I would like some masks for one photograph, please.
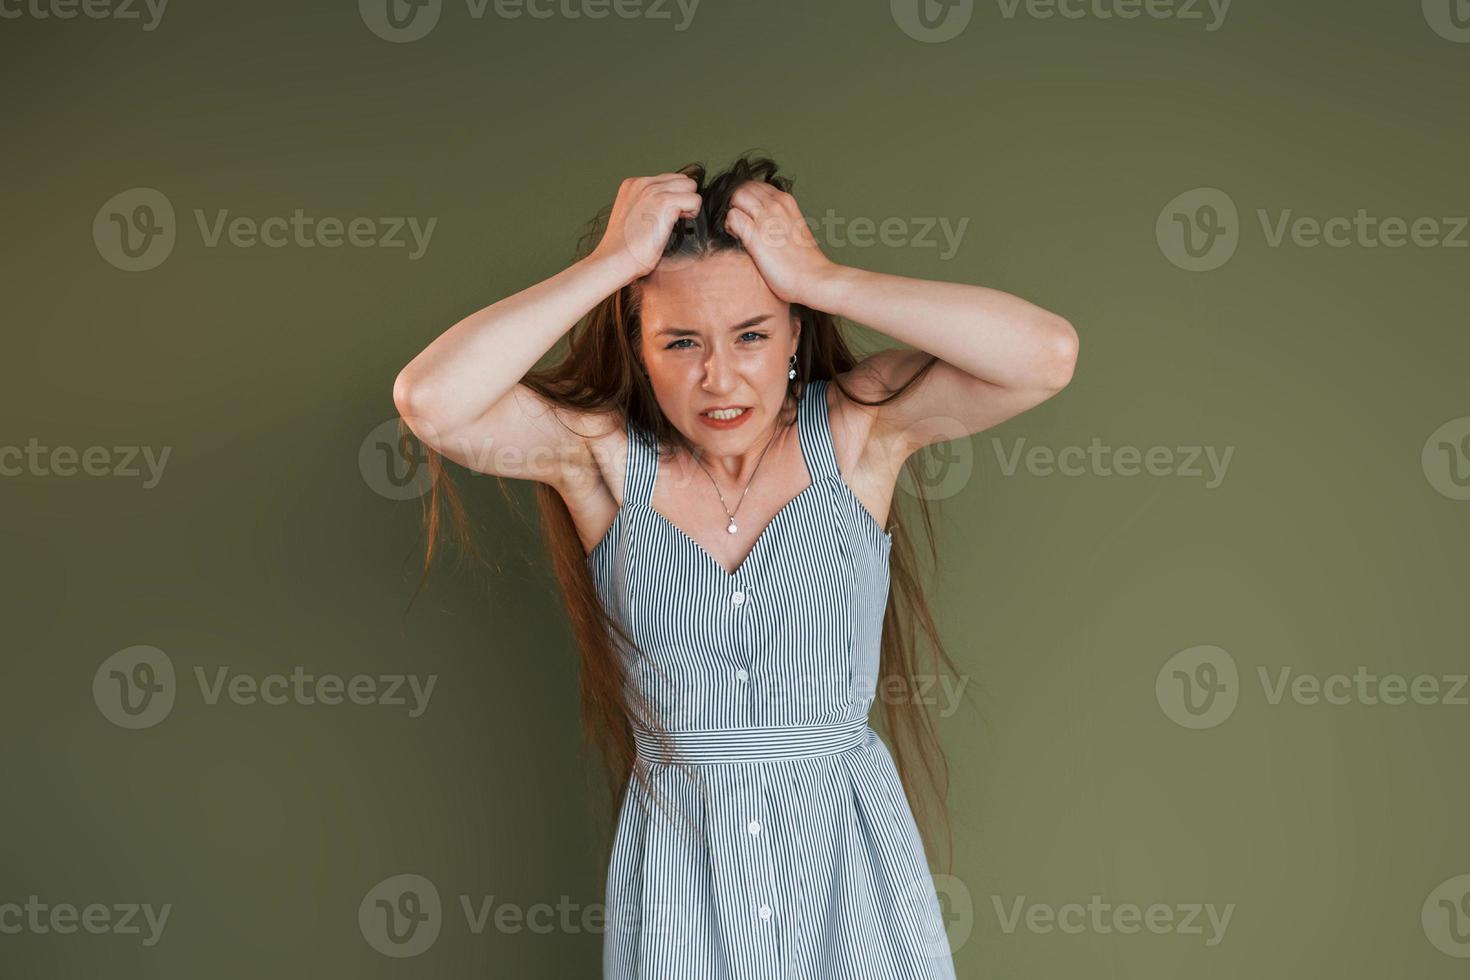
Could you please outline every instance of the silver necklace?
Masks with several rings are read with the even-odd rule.
[[[726,529],[729,534],[735,534],[738,529],[735,519],[735,512],[730,510],[727,505],[724,497],[712,475],[696,455],[695,460],[710,479],[720,499],[722,506],[726,511],[729,521]],[[773,433],[771,437],[758,460],[757,465],[746,485],[736,506],[736,512],[743,501],[766,454],[772,444],[779,429],[779,426]]]

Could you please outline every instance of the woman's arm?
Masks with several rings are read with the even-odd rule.
[[[608,295],[629,281],[629,273],[610,257],[591,254],[545,280],[468,315],[437,337],[399,372],[393,388],[394,401],[404,415],[425,419],[445,434],[468,425],[501,399],[581,317]]]
[[[555,343],[598,302],[655,266],[677,217],[698,211],[700,200],[693,179],[678,173],[626,179],[620,186],[602,240],[590,255],[543,281],[465,317],[435,339],[399,372],[393,388],[393,401],[411,430],[436,451],[479,472],[538,480],[558,485],[566,478],[565,463],[588,455],[577,434],[552,419],[546,402],[519,382]]]
[[[1009,293],[977,285],[910,278],[835,265],[818,283],[811,298],[822,309],[870,327],[932,355],[974,377],[1002,387],[1060,390],[1070,379],[1079,343],[1075,329],[1062,317]]]
[[[891,389],[907,381],[931,354],[940,360],[899,399],[872,409],[875,436],[887,440],[900,459],[924,445],[980,432],[1047,399],[1069,383],[1077,354],[1078,334],[1066,319],[1016,296],[983,286],[907,278],[837,265],[823,255],[791,194],[751,181],[735,191],[726,225],[752,256],[767,283],[780,298],[839,315],[882,332],[918,350],[884,350],[869,357],[854,374],[871,372],[882,387]]]
[[[870,326],[916,349],[886,349],[868,356],[853,373],[855,386],[867,398],[880,397],[908,382],[932,355],[940,358],[903,396],[887,404],[861,409],[873,415],[870,436],[892,467],[927,445],[966,437],[994,427],[1044,402],[1070,383],[1078,350],[1077,332],[1066,319],[1006,292],[975,285],[905,278],[835,265],[812,297],[820,308]]]

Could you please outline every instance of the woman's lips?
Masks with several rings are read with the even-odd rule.
[[[718,429],[727,429],[736,427],[744,423],[751,415],[750,407],[744,407],[738,416],[727,419],[716,419],[702,412],[698,415],[702,422],[707,426]]]

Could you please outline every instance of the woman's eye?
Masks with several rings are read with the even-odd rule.
[[[740,335],[743,342],[747,338],[754,338],[746,342],[753,343],[768,338],[767,334],[757,331],[746,331]],[[694,342],[689,338],[681,338],[667,345],[665,349],[688,349],[678,345]]]

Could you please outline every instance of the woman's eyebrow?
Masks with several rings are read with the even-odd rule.
[[[771,318],[773,314],[768,313],[751,317],[727,329],[732,332],[746,329],[759,324]],[[696,336],[701,332],[690,328],[667,326],[658,331],[659,336]]]

